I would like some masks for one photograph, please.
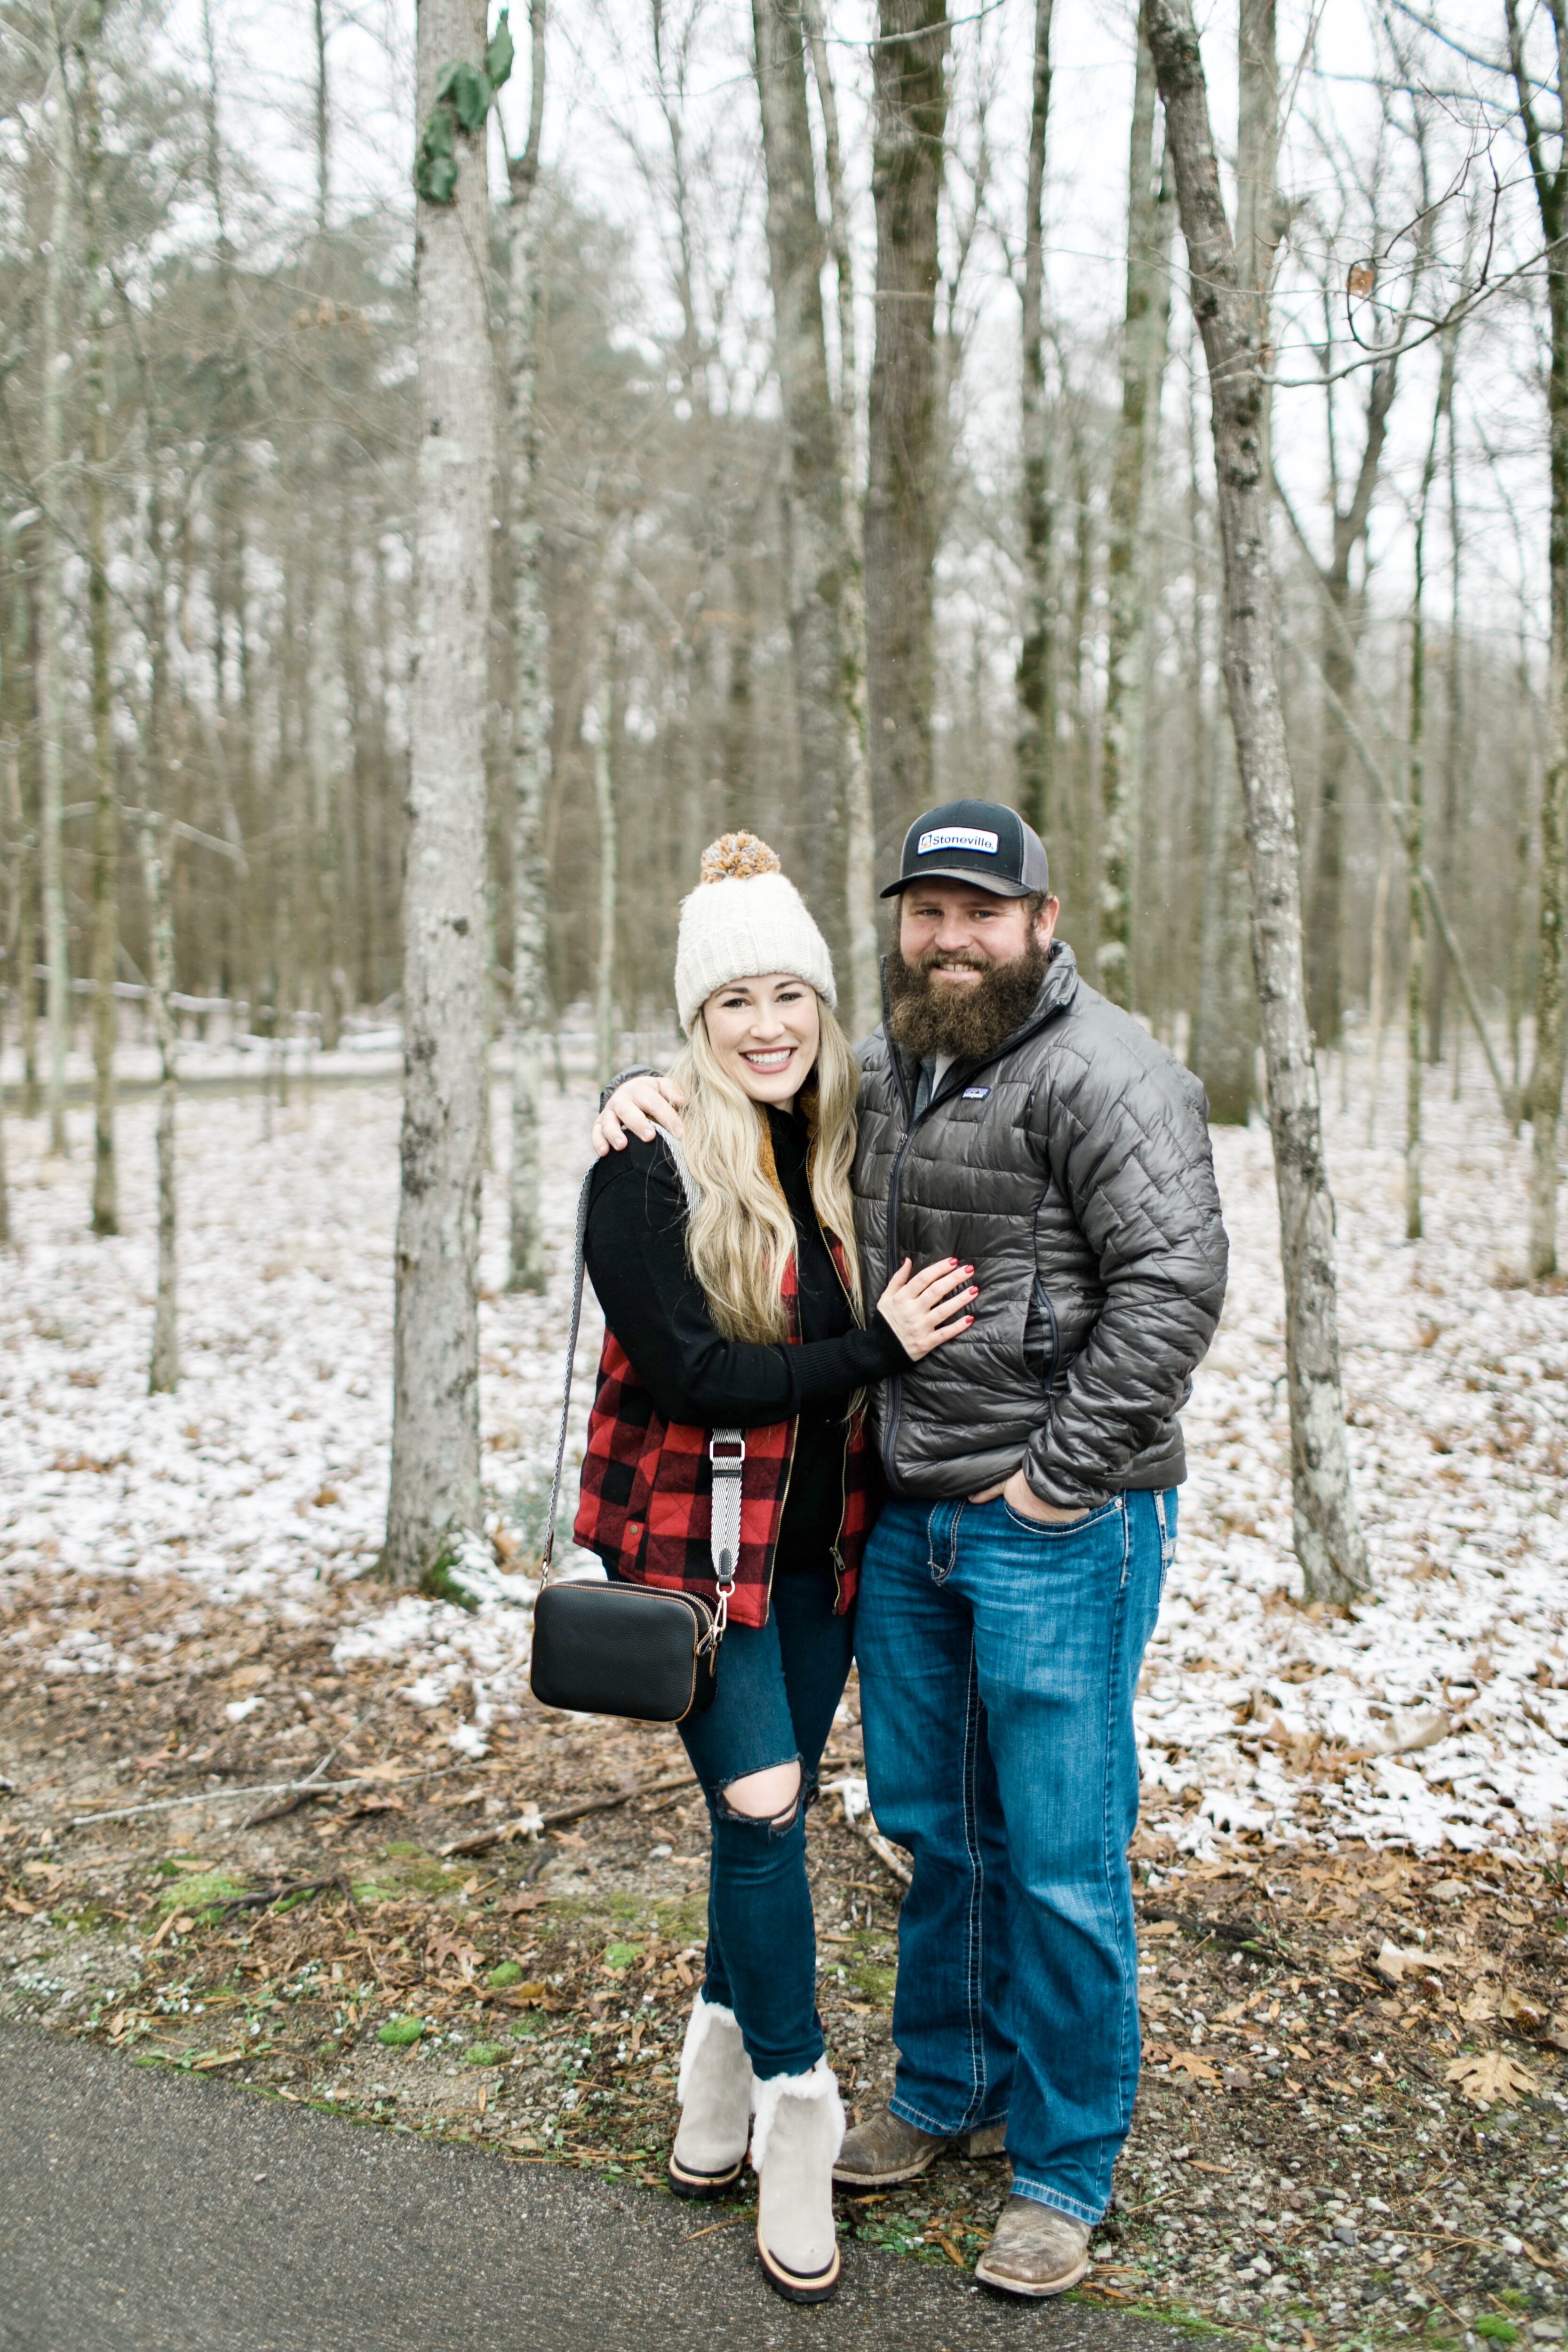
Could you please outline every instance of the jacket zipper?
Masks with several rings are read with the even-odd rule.
[[[1048,1398],[1058,1368],[1060,1357],[1060,1339],[1058,1321],[1053,1301],[1037,1275],[1034,1285],[1037,1297],[1047,1318],[1050,1335],[1050,1359],[1044,1383],[1046,1394]]]
[[[906,1086],[897,1046],[887,1032],[884,1016],[884,1032],[907,1122],[905,1137],[894,1157],[889,1181],[887,1230],[888,1277],[891,1278],[891,1261],[898,1248],[899,1189],[903,1165],[916,1133],[935,1110],[955,1097],[960,1088],[952,1084],[952,1071],[917,1118],[912,1116],[912,1099]],[[1043,1015],[1039,1021],[985,1058],[963,1066],[962,1084],[966,1085],[981,1071],[1023,1047],[1041,1034],[1066,1008],[1057,1007]],[[901,1408],[902,1375],[893,1376],[882,1454],[885,1471],[894,1493],[900,1492],[893,1464]]]

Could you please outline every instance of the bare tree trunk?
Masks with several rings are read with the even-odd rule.
[[[1450,572],[1448,643],[1445,666],[1445,738],[1440,842],[1436,876],[1451,913],[1462,902],[1468,878],[1468,865],[1457,857],[1463,777],[1464,689],[1462,648],[1464,633],[1461,496],[1453,404],[1450,395],[1447,433],[1447,477]],[[1442,1059],[1448,979],[1452,962],[1443,944],[1436,942],[1429,987],[1427,1058],[1434,1066]]]
[[[1422,1104],[1426,983],[1426,907],[1423,878],[1426,824],[1426,647],[1425,606],[1426,530],[1441,434],[1452,400],[1456,340],[1452,333],[1444,336],[1437,397],[1418,494],[1415,538],[1411,640],[1410,718],[1404,824],[1406,862],[1406,1038],[1405,1175],[1405,1239],[1415,1241],[1422,1236]]]
[[[12,1240],[5,1134],[6,1109],[4,1076],[6,990],[0,987],[0,1249],[10,1245]],[[0,806],[8,832],[21,813],[16,737],[7,733],[0,738],[0,758],[4,758],[5,793]],[[6,972],[15,978],[18,971],[17,943],[25,934],[16,887],[25,868],[19,855],[10,867],[12,885],[4,944]],[[8,664],[0,673],[0,686],[8,685]],[[20,851],[20,826],[17,823],[16,849]],[[20,990],[15,987],[9,992],[20,998]]]
[[[1055,593],[1052,571],[1054,533],[1044,320],[1045,261],[1043,213],[1052,72],[1050,48],[1053,0],[1036,0],[1021,317],[1022,366],[1021,392],[1022,543],[1025,577],[1023,625],[1016,675],[1018,789],[1020,803],[1036,830],[1047,837],[1055,818],[1054,772],[1056,740]]]
[[[1190,539],[1194,549],[1195,604],[1193,652],[1195,739],[1205,762],[1199,782],[1203,820],[1198,899],[1196,985],[1190,1045],[1190,1063],[1206,1089],[1211,1124],[1246,1125],[1255,1097],[1256,995],[1248,965],[1245,838],[1232,737],[1221,722],[1204,724],[1202,681],[1211,653],[1218,663],[1207,614],[1212,570],[1198,462],[1197,353],[1194,342],[1189,352],[1189,400],[1187,418]]]
[[[300,997],[319,1013],[321,1045],[334,1051],[339,1043],[342,1005],[341,975],[337,970],[336,943],[339,935],[342,862],[340,696],[341,692],[340,589],[333,564],[321,562],[322,549],[337,547],[341,536],[330,520],[334,501],[331,457],[321,428],[312,428],[311,459],[318,528],[307,536],[305,593],[309,650],[305,678],[304,784],[309,796],[301,830],[309,842],[311,871],[306,906],[308,930]]]
[[[152,932],[152,992],[160,1066],[156,1136],[158,1223],[157,1281],[149,1373],[150,1393],[174,1392],[180,1377],[177,1312],[177,1187],[175,1152],[177,1091],[177,1027],[172,1003],[175,977],[171,843],[163,816],[144,807],[139,827],[141,859]]]
[[[1369,1025],[1371,1032],[1371,1056],[1367,1128],[1368,1148],[1374,1142],[1381,1075],[1385,1009],[1386,931],[1392,881],[1392,826],[1386,810],[1379,809],[1379,856],[1373,908],[1369,991]]]
[[[306,756],[310,797],[308,825],[311,862],[309,909],[310,936],[302,995],[312,1001],[320,1020],[319,1043],[329,1052],[338,1047],[343,1003],[337,955],[342,875],[342,753],[339,720],[342,675],[339,612],[342,534],[329,521],[335,494],[330,430],[319,424],[311,427],[308,456],[316,505],[315,528],[307,532],[305,594],[309,648],[306,679]],[[326,268],[331,191],[331,123],[325,0],[313,0],[314,66],[315,231],[317,270]],[[306,1072],[314,1060],[307,1040]]]
[[[766,233],[775,325],[774,347],[786,446],[784,501],[786,530],[788,607],[792,642],[805,873],[809,897],[833,939],[842,944],[844,779],[842,571],[846,551],[839,440],[828,379],[822,287],[826,251],[818,216],[806,75],[806,37],[798,0],[753,0],[755,58],[766,188]]]
[[[1247,967],[1247,943],[1248,921],[1245,823],[1232,741],[1217,728],[1210,749],[1203,849],[1203,886],[1198,958],[1198,1016],[1193,1047],[1193,1066],[1206,1091],[1211,1124],[1247,1126],[1256,1097],[1255,992]]]
[[[19,1036],[23,1069],[21,1108],[25,1118],[37,1118],[39,1109],[37,966],[39,961],[38,875],[38,835],[35,820],[38,798],[37,750],[40,734],[34,708],[28,730],[34,754],[28,764],[34,779],[33,792],[26,792],[19,736],[24,723],[21,719],[9,745],[9,773],[17,828],[17,846],[15,870],[17,909],[16,969],[18,996]],[[18,580],[14,609],[20,605],[27,617],[12,642],[26,648],[35,641],[31,622],[35,604]],[[31,664],[35,694],[40,683],[36,659]]]
[[[1157,99],[1152,62],[1140,25],[1130,155],[1126,296],[1121,352],[1121,404],[1116,437],[1107,561],[1109,645],[1100,769],[1101,830],[1097,980],[1111,1001],[1127,1009],[1131,1005],[1132,866],[1144,749],[1144,677],[1147,508],[1153,490],[1151,448],[1156,436],[1168,320],[1169,239],[1159,189]]]
[[[1297,541],[1317,574],[1324,600],[1321,665],[1331,698],[1322,716],[1318,819],[1309,892],[1306,944],[1309,1014],[1317,1045],[1328,1050],[1340,1042],[1343,1013],[1343,939],[1344,924],[1343,795],[1348,739],[1332,698],[1348,702],[1354,678],[1356,600],[1352,597],[1352,572],[1356,551],[1363,545],[1380,471],[1388,417],[1397,385],[1397,362],[1391,361],[1372,371],[1366,414],[1366,432],[1354,485],[1347,503],[1341,505],[1337,479],[1330,482],[1330,498],[1333,505],[1332,550],[1327,569],[1320,565],[1299,533]]]
[[[615,628],[613,614],[605,613],[603,622],[595,705],[595,734],[592,751],[599,856],[598,929],[595,959],[595,1058],[597,1080],[602,1089],[615,1071],[615,1020],[616,930],[617,909],[617,836],[612,761],[615,707],[614,674]]]
[[[1260,357],[1270,348],[1269,292],[1277,239],[1278,212],[1279,90],[1277,52],[1277,0],[1240,0],[1237,31],[1238,90],[1237,125],[1236,268],[1247,300],[1248,326]],[[1265,383],[1259,386],[1264,494],[1267,498],[1270,477],[1270,395]]]
[[[403,1001],[405,1083],[396,1264],[393,1459],[384,1572],[396,1582],[439,1577],[442,1549],[459,1530],[477,1528],[480,1516],[477,1307],[479,1193],[486,1119],[484,735],[495,446],[493,362],[487,312],[489,213],[483,123],[472,133],[453,126],[458,173],[452,202],[417,199],[416,302],[419,419],[414,635],[417,656],[411,689]],[[487,23],[481,0],[421,0],[418,31],[418,112],[426,120],[445,66],[481,57]]]
[[[1515,675],[1516,688],[1514,740],[1516,786],[1513,815],[1512,904],[1522,910],[1527,903],[1533,831],[1533,730],[1530,727],[1531,688],[1530,623],[1522,589]],[[1521,1029],[1529,979],[1529,934],[1522,919],[1515,926],[1509,964],[1508,1012],[1513,1131],[1516,1137],[1525,1111]]]
[[[64,748],[65,717],[59,625],[62,589],[57,515],[64,494],[63,447],[64,376],[61,308],[71,222],[64,76],[57,73],[49,249],[46,263],[40,342],[43,505],[38,615],[39,714],[41,734],[40,857],[46,965],[48,1066],[47,1090],[51,1153],[66,1155],[66,1062],[70,1026],[70,976],[63,863]]]
[[[5,761],[5,817],[14,843],[11,871],[12,961],[8,966],[16,992],[22,1065],[21,1110],[30,1119],[37,1115],[37,840],[36,828],[39,668],[37,648],[36,555],[26,549],[27,534],[37,537],[37,517],[18,530],[13,521],[5,532],[6,577],[0,693],[0,754]]]
[[[101,125],[97,68],[90,45],[98,28],[96,18],[84,44],[81,121],[87,242],[83,266],[89,312],[87,394],[90,415],[90,453],[88,472],[89,616],[95,797],[92,888],[93,1039],[95,1128],[91,1230],[101,1236],[118,1233],[115,1130],[116,960],[119,942],[119,819],[110,667],[110,625],[107,539],[109,390],[105,380],[106,290],[104,280]]]
[[[327,56],[327,30],[323,0],[313,0],[313,25],[315,53],[314,132],[316,173],[316,231],[318,241],[325,237],[328,226],[330,196],[330,119]]]
[[[1535,98],[1536,87],[1525,62],[1517,0],[1505,0],[1511,64],[1542,231],[1551,337],[1547,387],[1550,493],[1549,559],[1551,622],[1545,765],[1541,797],[1539,932],[1533,1067],[1528,1090],[1533,1144],[1527,1265],[1531,1278],[1543,1279],[1556,1271],[1557,1137],[1563,1092],[1563,950],[1564,861],[1568,849],[1568,251],[1563,244],[1568,217],[1568,140],[1560,136],[1557,166],[1549,167]],[[1558,65],[1552,89],[1560,125],[1568,91],[1563,76],[1563,26],[1558,13]]]
[[[540,242],[534,208],[545,89],[546,0],[531,0],[531,73],[529,128],[523,153],[508,159],[510,199],[505,224],[510,244],[508,479],[512,585],[512,726],[514,808],[511,849],[513,906],[510,1056],[510,1164],[509,1181],[509,1287],[540,1294],[546,1281],[540,1201],[541,1041],[548,996],[546,914],[541,828],[551,753],[548,624],[541,582],[542,531],[538,511],[536,397]]]
[[[827,243],[835,268],[839,372],[836,416],[843,535],[839,616],[841,667],[840,680],[846,830],[845,903],[849,954],[849,1016],[854,1038],[868,1036],[881,1016],[875,879],[875,822],[868,750],[867,630],[863,518],[857,458],[858,383],[855,280],[834,84],[819,0],[802,0],[802,20],[809,44],[823,126],[823,156],[828,207]]]
[[[944,0],[879,0],[878,41],[872,51],[876,123],[873,177],[877,225],[876,346],[869,396],[869,461],[865,527],[870,770],[879,866],[894,873],[907,824],[931,801],[933,787],[931,724],[934,681],[932,569],[941,499],[934,473],[942,441],[936,413],[935,298],[939,274],[938,216],[944,158],[948,28]]]
[[[1280,1229],[1291,1433],[1294,1539],[1309,1600],[1345,1600],[1367,1585],[1368,1565],[1351,1483],[1340,1366],[1332,1202],[1324,1168],[1318,1085],[1306,1015],[1293,790],[1275,665],[1279,633],[1268,547],[1262,353],[1255,333],[1256,305],[1224,212],[1199,43],[1189,0],[1147,0],[1146,27],[1156,67],[1191,272],[1191,296],[1208,364],[1226,597],[1223,660],[1242,780],[1249,854],[1254,963],[1261,1013]]]

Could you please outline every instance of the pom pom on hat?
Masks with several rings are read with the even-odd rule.
[[[700,861],[700,880],[704,886],[728,879],[745,879],[764,873],[782,872],[782,863],[774,850],[749,831],[742,830],[722,835],[706,848]]]
[[[735,831],[719,837],[702,855],[700,886],[682,901],[675,977],[679,1013],[683,1030],[689,1034],[706,998],[734,981],[763,974],[786,973],[807,982],[831,1008],[837,1005],[837,992],[827,944],[795,887],[783,873],[777,853],[750,831]]]

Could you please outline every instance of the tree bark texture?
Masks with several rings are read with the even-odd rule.
[[[1505,0],[1510,58],[1542,232],[1550,343],[1548,375],[1550,639],[1545,757],[1540,806],[1540,886],[1534,1063],[1528,1089],[1533,1143],[1527,1267],[1532,1278],[1548,1278],[1557,1267],[1557,1136],[1563,1092],[1564,862],[1568,850],[1568,255],[1563,237],[1568,220],[1568,136],[1560,136],[1556,168],[1549,166],[1531,77],[1526,63],[1517,0]],[[1555,71],[1551,83],[1560,119],[1568,90],[1563,68],[1564,33],[1559,10]]]
[[[944,152],[948,27],[944,0],[880,0],[873,67],[875,110],[873,181],[877,229],[876,345],[869,395],[868,488],[865,527],[870,772],[879,870],[893,875],[907,826],[932,797],[931,712],[934,687],[932,574],[942,495],[933,476],[942,444],[936,412],[935,299],[939,271],[938,219]]]
[[[29,525],[35,548],[27,549],[24,533],[9,533],[13,553],[7,607],[6,667],[4,678],[5,772],[9,817],[15,828],[16,852],[13,874],[14,935],[22,1063],[22,1111],[29,1119],[37,1116],[39,1102],[37,1034],[38,995],[36,971],[40,957],[38,913],[38,698],[41,683],[37,649],[36,545],[38,525]]]
[[[1306,940],[1309,1014],[1316,1045],[1326,1050],[1339,1044],[1343,1016],[1344,783],[1349,740],[1332,701],[1322,716],[1319,773],[1319,809],[1308,898]],[[1331,550],[1326,567],[1298,540],[1318,576],[1324,604],[1321,659],[1323,677],[1341,704],[1349,701],[1354,680],[1358,614],[1352,585],[1352,562],[1365,539],[1398,378],[1396,360],[1374,367],[1370,376],[1362,452],[1350,498],[1342,501],[1338,479],[1331,480],[1329,494],[1333,508]]]
[[[1465,628],[1462,509],[1458,457],[1450,397],[1447,425],[1447,478],[1450,563],[1448,641],[1445,664],[1445,732],[1439,842],[1435,874],[1448,906],[1463,901],[1468,878],[1468,866],[1458,858],[1462,798],[1466,778],[1463,642]],[[1435,1066],[1443,1057],[1448,975],[1460,976],[1445,942],[1435,942],[1428,993],[1426,1060]]]
[[[86,244],[83,259],[88,305],[87,390],[91,446],[88,473],[88,596],[94,778],[94,829],[92,867],[92,937],[94,1104],[94,1154],[91,1230],[99,1235],[115,1234],[118,1229],[115,1133],[116,962],[119,941],[119,818],[112,703],[108,534],[109,393],[106,379],[107,290],[104,271],[101,121],[96,60],[89,48],[83,58],[80,122]]]
[[[1237,27],[1238,81],[1236,258],[1250,330],[1262,359],[1271,356],[1268,319],[1270,285],[1277,238],[1278,211],[1279,96],[1277,46],[1277,0],[1240,0]],[[1270,399],[1267,387],[1261,387],[1264,484],[1268,485]]]
[[[47,973],[47,1097],[51,1152],[63,1156],[68,1150],[66,1123],[66,1063],[70,1026],[70,974],[63,861],[64,758],[65,715],[59,630],[62,592],[57,514],[64,494],[62,340],[61,308],[71,222],[68,168],[65,153],[66,99],[62,77],[57,77],[49,251],[47,259],[41,329],[42,516],[38,619],[39,714],[41,729],[40,870]]]
[[[1268,559],[1263,436],[1265,393],[1252,300],[1224,208],[1201,54],[1189,0],[1148,0],[1145,24],[1155,63],[1190,268],[1191,299],[1207,357],[1225,586],[1223,659],[1242,782],[1249,857],[1254,968],[1261,1014],[1280,1229],[1291,1431],[1293,1533],[1309,1599],[1343,1599],[1367,1584],[1367,1558],[1354,1504],[1345,1436],[1338,1329],[1333,1210],[1323,1159],[1318,1081],[1306,1015],[1293,790],[1275,665],[1279,632]]]
[[[840,680],[845,815],[845,912],[849,960],[848,1012],[852,1037],[867,1037],[881,1017],[877,919],[875,822],[868,750],[867,633],[863,512],[858,479],[857,441],[858,370],[854,270],[836,97],[820,0],[802,0],[801,17],[811,54],[823,130],[823,159],[827,205],[826,240],[836,276],[838,378],[836,420],[843,539],[839,610]]]
[[[1456,341],[1452,334],[1444,337],[1437,397],[1417,500],[1414,551],[1410,667],[1410,719],[1404,824],[1406,866],[1406,1037],[1405,1171],[1405,1239],[1411,1242],[1422,1238],[1423,1068],[1427,966],[1426,908],[1424,886],[1426,811],[1426,653],[1425,608],[1427,526],[1441,434],[1452,400]]]
[[[1107,558],[1109,619],[1108,671],[1100,763],[1100,876],[1096,978],[1103,992],[1124,1009],[1131,1006],[1132,871],[1143,763],[1147,509],[1154,489],[1151,452],[1155,440],[1168,327],[1168,239],[1162,251],[1161,224],[1169,220],[1159,198],[1157,97],[1152,62],[1141,24],[1138,39],[1129,173],[1127,278],[1121,350],[1121,403],[1116,435]]]
[[[843,946],[845,908],[843,646],[841,622],[845,536],[838,432],[829,383],[823,299],[826,246],[818,216],[807,86],[806,35],[797,0],[753,0],[755,58],[766,194],[765,223],[774,318],[774,363],[779,380],[786,452],[784,499],[786,531],[787,579],[807,898],[835,944]]]
[[[1245,833],[1232,733],[1217,717],[1208,718],[1203,682],[1211,659],[1217,672],[1220,658],[1210,614],[1220,607],[1198,457],[1199,422],[1195,394],[1197,352],[1188,352],[1189,398],[1186,417],[1189,541],[1194,552],[1195,593],[1191,653],[1194,741],[1201,749],[1200,783],[1203,834],[1190,1059],[1207,1094],[1211,1124],[1246,1125],[1255,1098],[1257,1009],[1247,945],[1249,924]]]
[[[451,204],[416,201],[416,300],[419,429],[403,991],[405,1077],[396,1253],[393,1461],[384,1570],[393,1581],[413,1582],[437,1568],[444,1544],[457,1530],[477,1528],[480,1513],[477,1309],[479,1223],[486,1088],[484,740],[495,443],[493,365],[487,310],[489,214],[483,126],[472,136],[457,128],[458,183]],[[420,0],[417,101],[423,122],[446,65],[482,56],[487,25],[482,0]]]
[[[152,927],[152,983],[154,1028],[160,1064],[156,1133],[157,1215],[158,1242],[155,1304],[149,1366],[149,1392],[173,1393],[179,1381],[177,1294],[177,1181],[175,1154],[177,1093],[177,1028],[172,1001],[175,977],[171,843],[163,818],[148,808],[142,814],[138,833],[142,867]]]
[[[508,483],[513,607],[511,617],[513,797],[510,1076],[511,1145],[509,1186],[509,1287],[539,1294],[546,1286],[540,1190],[541,1040],[548,995],[546,914],[542,830],[551,750],[548,626],[541,582],[542,534],[538,510],[536,396],[539,286],[536,189],[545,82],[545,0],[532,0],[531,10],[531,86],[529,131],[522,156],[509,159],[509,336]]]
[[[1044,327],[1045,260],[1043,215],[1051,84],[1050,40],[1053,0],[1036,0],[1029,144],[1027,156],[1021,329],[1021,468],[1024,604],[1020,649],[1016,676],[1017,772],[1020,805],[1036,830],[1047,840],[1053,822],[1056,740],[1055,598],[1052,564],[1054,527],[1050,471],[1049,423]]]
[[[615,720],[614,662],[616,635],[613,614],[605,614],[603,625],[595,708],[595,735],[593,749],[593,768],[598,834],[598,932],[595,966],[595,1061],[598,1085],[605,1087],[615,1072],[615,1016],[616,932],[618,897],[617,834],[612,758]]]
[[[1202,908],[1199,934],[1196,1015],[1192,1064],[1205,1087],[1213,1125],[1246,1126],[1256,1099],[1256,1001],[1247,952],[1249,906],[1245,819],[1232,740],[1217,727],[1213,740],[1204,816]]]

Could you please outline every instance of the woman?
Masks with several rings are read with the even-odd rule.
[[[915,1275],[907,1262],[864,1318],[848,1184],[858,1071],[835,1015],[836,991],[826,943],[771,850],[747,833],[726,835],[704,855],[701,884],[682,904],[676,971],[679,1013],[689,1044],[675,1068],[686,1096],[681,1168],[665,1143],[638,1144],[600,1161],[590,1193],[585,1260],[607,1324],[574,1536],[616,1577],[712,1595],[708,1433],[716,1426],[745,1431],[741,1541],[712,1707],[679,1727],[710,1812],[711,1842],[707,1969],[686,2036],[679,2084],[680,2121],[668,2170],[678,2195],[721,2194],[739,2179],[749,2137],[760,2185],[758,2246],[770,2283],[793,2301],[826,2300],[840,2273],[830,2186],[845,2120],[816,2009],[814,1927],[803,1821],[851,1660],[854,1585],[871,1511],[874,1468],[857,1399],[867,1384],[899,1371],[970,1325],[971,1270],[950,1260]]]

